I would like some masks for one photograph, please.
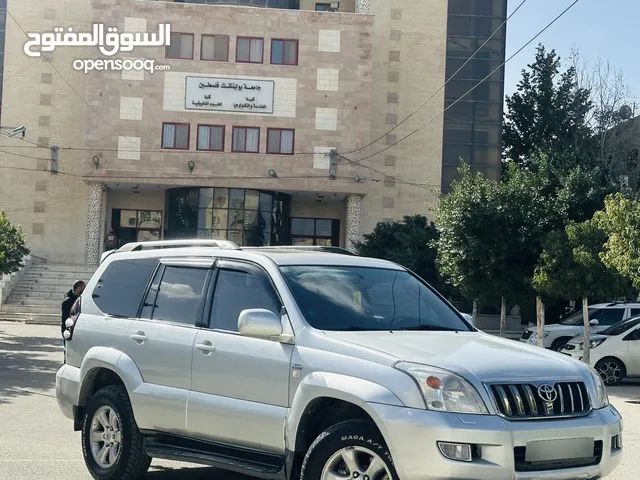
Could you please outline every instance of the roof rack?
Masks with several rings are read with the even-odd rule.
[[[295,246],[274,246],[252,247],[242,247],[242,250],[259,250],[266,251],[270,250],[293,251],[311,251],[323,253],[332,253],[345,255],[352,256],[358,256],[352,252],[343,248],[330,246],[311,246],[297,245]]]
[[[127,252],[153,249],[197,247],[208,247],[238,250],[241,248],[236,244],[230,241],[222,240],[192,239],[182,239],[178,240],[158,241],[134,242],[128,243],[119,248],[116,252]]]

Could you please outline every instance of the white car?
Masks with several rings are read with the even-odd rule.
[[[626,377],[640,377],[640,316],[636,316],[616,324],[599,333],[590,336],[590,362],[600,374],[606,385],[617,385]],[[571,340],[562,348],[561,353],[582,361],[583,354],[584,336],[582,335]]]
[[[640,314],[640,303],[636,302],[614,302],[605,304],[596,304],[589,307],[589,316],[592,333],[600,332],[621,321]],[[571,315],[557,324],[549,325],[545,325],[544,330],[544,347],[560,352],[562,348],[569,340],[583,333],[583,322],[582,309]],[[537,332],[535,328],[526,329],[519,341],[533,345],[537,345]]]

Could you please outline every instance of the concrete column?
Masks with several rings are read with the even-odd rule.
[[[365,14],[370,14],[371,12],[371,1],[373,0],[356,0],[356,13]]]
[[[347,196],[346,206],[347,210],[346,215],[346,249],[352,252],[356,253],[356,245],[360,240],[360,224],[362,204],[362,195],[351,194]]]
[[[99,266],[101,248],[100,244],[102,225],[102,211],[104,188],[103,184],[94,182],[89,184],[88,211],[86,231],[86,264],[89,266]]]

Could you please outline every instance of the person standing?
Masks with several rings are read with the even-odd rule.
[[[63,335],[66,328],[66,320],[70,317],[72,308],[74,304],[84,290],[86,286],[85,281],[78,280],[73,284],[73,288],[67,291],[61,306],[61,335]]]
[[[113,229],[112,227],[107,234],[105,241],[105,250],[107,251],[114,250],[118,248],[118,238],[116,234]]]

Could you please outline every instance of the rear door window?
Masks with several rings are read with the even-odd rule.
[[[143,259],[130,259],[116,260],[110,263],[104,271],[92,293],[92,297],[95,303],[101,311],[108,315],[129,318],[137,316],[139,307],[145,291],[158,262],[158,258],[147,258]]]
[[[152,284],[144,309],[145,313],[150,310],[150,319],[195,326],[200,315],[209,269],[201,268],[165,266],[156,294]]]
[[[626,309],[624,308],[605,308],[598,311],[590,318],[597,320],[600,326],[609,326],[614,324],[622,320]]]

